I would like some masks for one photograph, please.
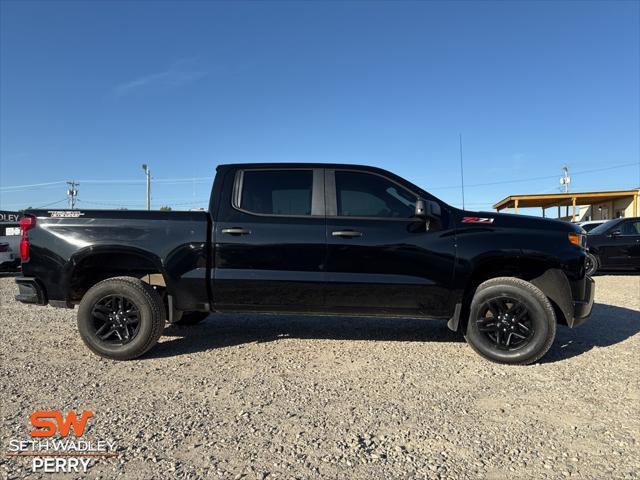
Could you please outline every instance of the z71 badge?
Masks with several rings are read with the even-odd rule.
[[[462,222],[463,223],[471,223],[488,224],[492,224],[494,220],[493,218],[481,217],[463,217]]]

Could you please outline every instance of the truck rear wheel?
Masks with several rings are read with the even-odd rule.
[[[554,340],[556,329],[556,317],[551,303],[541,290],[529,282],[514,277],[501,277],[487,280],[479,286],[472,301],[465,337],[472,348],[482,356],[492,361],[500,363],[524,365],[536,362],[548,351]]]
[[[141,356],[155,345],[162,334],[165,324],[165,311],[161,297],[151,286],[134,277],[115,277],[100,282],[87,291],[79,305],[77,322],[81,338],[90,350],[103,357],[116,360],[129,360]]]

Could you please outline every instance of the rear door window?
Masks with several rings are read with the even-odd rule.
[[[243,174],[240,202],[239,207],[247,212],[266,215],[281,215],[300,216],[311,215],[313,175],[313,170],[245,170]]]

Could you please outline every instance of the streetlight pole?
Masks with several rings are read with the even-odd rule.
[[[150,170],[147,164],[143,164],[142,167],[145,173],[146,177],[146,209],[150,211],[150,186],[151,188],[150,181]]]

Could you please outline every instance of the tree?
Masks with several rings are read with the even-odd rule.
[[[165,205],[165,206],[160,207],[160,211],[170,211],[173,209],[169,206]]]

